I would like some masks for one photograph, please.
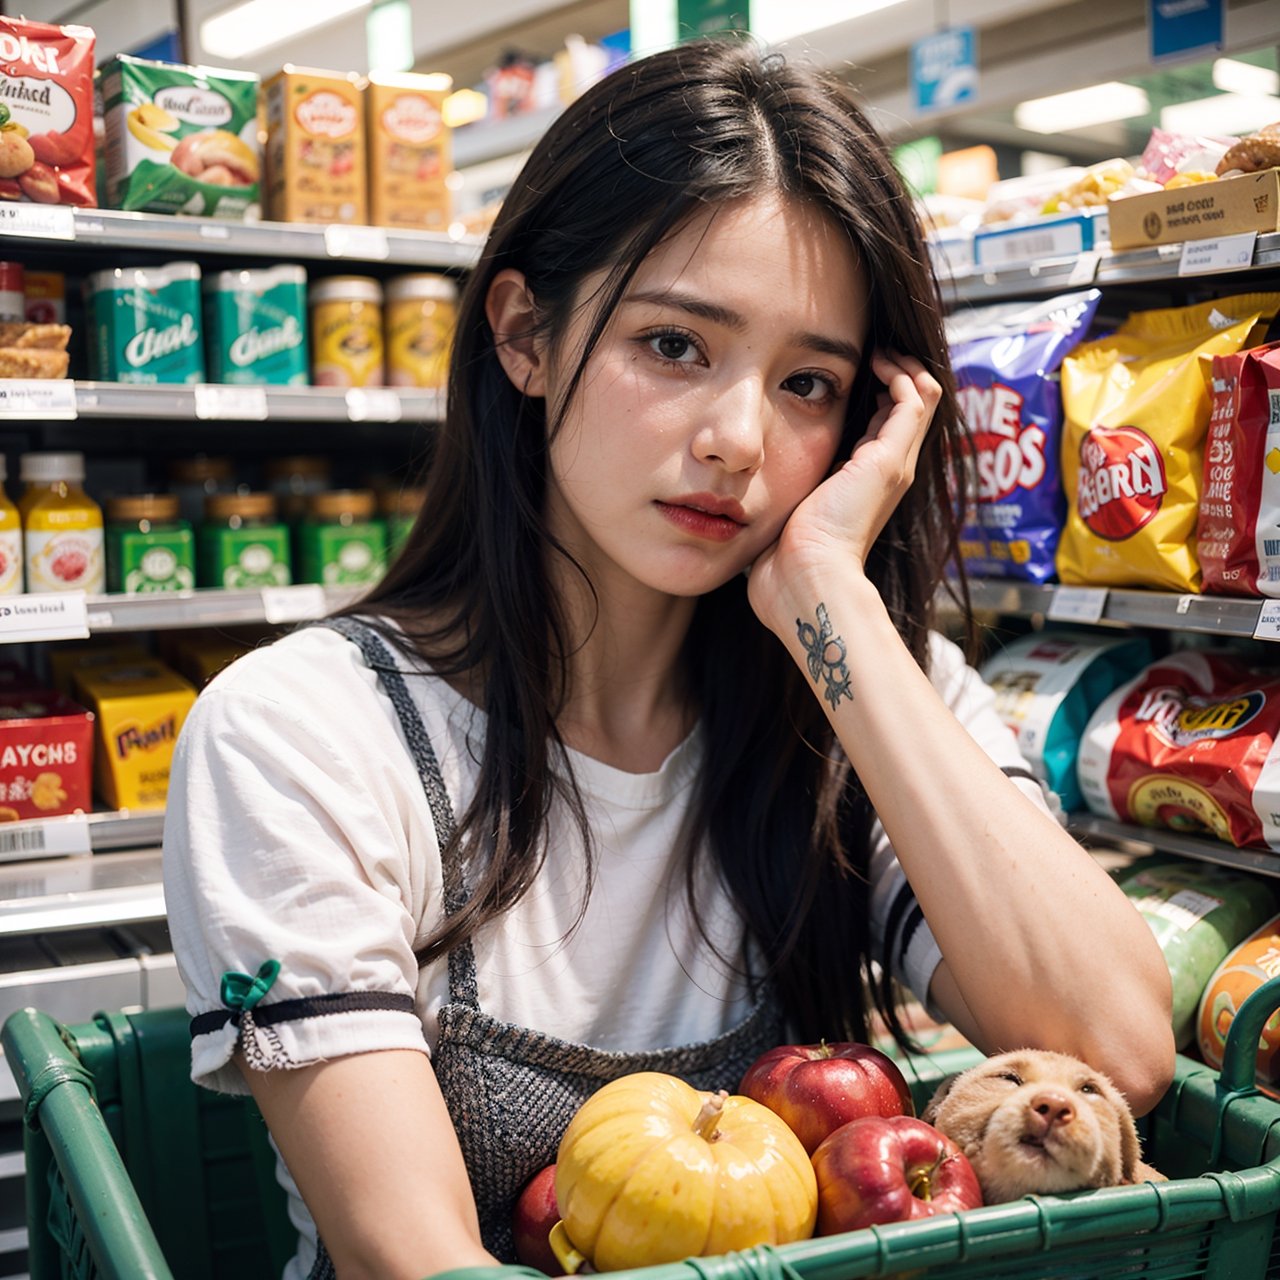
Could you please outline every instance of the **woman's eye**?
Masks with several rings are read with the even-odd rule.
[[[696,357],[697,350],[691,339],[684,335],[676,333],[664,333],[651,336],[648,341],[655,353],[665,360],[680,363],[691,363],[691,357]]]
[[[793,394],[804,400],[817,403],[833,398],[836,394],[836,388],[825,378],[813,373],[798,373],[790,377],[784,384]]]

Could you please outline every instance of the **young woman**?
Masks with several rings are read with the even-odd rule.
[[[210,1087],[254,1093],[282,1154],[302,1243],[287,1276],[420,1277],[444,1267],[511,1257],[510,1208],[524,1181],[550,1160],[574,1108],[609,1077],[650,1068],[730,1090],[757,1053],[784,1040],[865,1038],[872,1003],[895,1023],[890,978],[898,976],[986,1051],[1033,1045],[1076,1053],[1113,1077],[1139,1112],[1153,1104],[1172,1073],[1169,976],[1146,923],[1054,819],[973,670],[930,627],[933,600],[955,543],[956,413],[935,285],[911,204],[879,139],[839,86],[741,42],[700,42],[625,66],[565,111],[511,190],[463,300],[445,423],[438,434],[423,517],[384,583],[349,613],[242,658],[201,696],[181,738],[166,834],[166,896],[193,1020],[193,1078]]]

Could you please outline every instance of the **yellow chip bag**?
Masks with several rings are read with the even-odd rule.
[[[1204,443],[1210,415],[1211,356],[1232,354],[1245,344],[1255,323],[1268,321],[1280,308],[1280,293],[1254,293],[1223,298],[1188,307],[1135,312],[1111,335],[1079,346],[1062,361],[1061,379],[1063,401],[1062,470],[1068,513],[1055,560],[1061,582],[1117,586],[1141,586],[1187,592],[1199,591],[1201,576],[1195,543]]]

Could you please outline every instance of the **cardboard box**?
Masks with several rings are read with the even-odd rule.
[[[445,74],[393,74],[374,72],[369,75],[366,96],[370,221],[377,226],[446,232],[450,220],[451,202],[446,180],[452,168],[451,133],[441,114],[453,81]]]
[[[161,809],[165,806],[172,758],[178,735],[197,694],[195,687],[158,661],[151,661],[111,667],[82,668],[74,673],[77,695],[97,716],[94,781],[103,800],[116,809]]]
[[[0,691],[0,821],[48,817],[91,810],[94,717],[87,709],[53,690]]]
[[[47,651],[49,682],[55,690],[68,697],[75,697],[75,673],[81,669],[119,666],[128,663],[152,661],[152,656],[145,647],[133,639],[125,640],[118,636],[96,637],[85,644],[62,644],[50,646]]]
[[[1262,233],[1280,230],[1280,168],[1114,200],[1109,203],[1112,249],[1130,249],[1180,241],[1212,238],[1255,231]]]
[[[362,91],[365,82],[360,75],[302,68],[288,64],[264,84],[267,123],[265,204],[268,217],[274,220],[332,224],[363,224],[367,222],[366,155]]]

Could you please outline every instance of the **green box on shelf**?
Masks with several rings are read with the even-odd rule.
[[[375,520],[343,525],[305,522],[299,527],[300,578],[302,582],[336,586],[373,585],[384,575],[387,563],[387,530],[384,522]]]
[[[202,586],[229,589],[248,589],[291,585],[292,580],[288,529],[284,524],[254,525],[236,529],[207,524],[201,527],[199,550],[200,582]]]
[[[107,591],[129,594],[146,594],[189,590],[195,586],[195,552],[193,532],[184,520],[174,525],[144,533],[137,530],[109,526],[106,532]]]

